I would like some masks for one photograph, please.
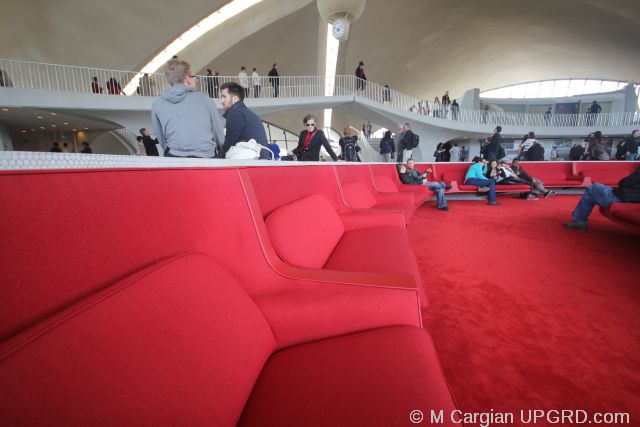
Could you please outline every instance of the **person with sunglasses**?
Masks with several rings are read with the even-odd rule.
[[[309,114],[304,117],[303,122],[305,126],[305,130],[300,133],[299,142],[297,147],[293,151],[299,161],[319,161],[321,147],[324,147],[334,161],[338,161],[338,158],[326,138],[322,130],[317,129],[316,125],[317,121],[316,116]]]

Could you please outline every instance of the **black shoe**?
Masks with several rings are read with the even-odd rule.
[[[445,207],[438,207],[437,210],[446,211],[450,210],[448,208],[448,206],[443,206]]]
[[[585,231],[588,230],[588,226],[586,222],[577,221],[573,221],[566,223],[564,223],[564,227],[568,229],[574,229],[581,230]]]
[[[545,200],[546,199],[556,194],[556,192],[552,190],[548,190],[544,195]]]
[[[497,202],[488,202],[487,204],[491,206],[498,206],[501,204]]]
[[[450,190],[452,188],[451,185],[445,185],[445,189],[444,187],[445,190]]]

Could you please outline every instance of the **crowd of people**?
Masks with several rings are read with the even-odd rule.
[[[53,153],[74,153],[75,151],[67,142],[63,142],[61,147],[59,142],[53,142],[51,147],[49,151]],[[84,140],[81,144],[81,148],[79,152],[85,154],[89,154],[93,153],[89,143]]]

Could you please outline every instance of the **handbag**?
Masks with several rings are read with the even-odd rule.
[[[239,160],[255,160],[260,158],[260,154],[261,150],[268,150],[271,154],[273,160],[274,155],[271,150],[257,143],[254,138],[246,142],[242,141],[237,143],[228,150],[225,156],[226,159]]]

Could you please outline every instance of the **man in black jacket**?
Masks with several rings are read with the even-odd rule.
[[[262,149],[260,153],[260,159],[271,159],[271,154],[268,149],[268,142],[264,127],[259,117],[244,104],[244,89],[238,83],[232,82],[224,83],[220,88],[220,99],[222,103],[224,111],[226,133],[222,151],[225,154],[233,146],[242,141],[247,142],[253,138],[258,144],[267,149]]]
[[[498,160],[498,154],[500,151],[502,140],[500,133],[502,130],[502,126],[495,126],[494,133],[491,138],[489,145],[487,147],[486,152],[487,156],[487,160],[491,161],[492,160]]]
[[[569,155],[570,160],[573,161],[577,161],[581,160],[584,154],[585,150],[585,148],[580,144],[578,144],[574,143],[574,144],[570,150]]]
[[[274,97],[278,97],[279,95],[279,85],[280,87],[279,74],[277,68],[276,69],[277,65],[278,64],[274,63],[271,70],[270,70],[268,74],[269,80],[274,90]]]
[[[400,179],[404,184],[413,185],[425,185],[432,191],[436,193],[437,205],[437,210],[448,211],[448,205],[444,193],[446,189],[450,189],[451,187],[442,182],[429,182],[427,179],[427,175],[432,172],[432,169],[428,168],[425,173],[420,173],[415,167],[414,159],[408,158],[406,166],[400,164],[398,170]]]
[[[544,147],[540,144],[538,140],[535,140],[533,144],[524,154],[527,161],[544,161],[545,151]]]
[[[140,129],[140,133],[142,137],[142,140],[145,150],[147,156],[159,156],[159,153],[156,144],[159,144],[159,141],[157,139],[153,140],[150,136],[149,131],[145,128]]]
[[[403,127],[403,134],[401,144],[403,150],[402,157],[404,160],[412,158],[412,153],[415,134],[412,132],[410,123],[406,122]]]
[[[564,224],[564,228],[584,230],[588,229],[588,218],[593,208],[597,205],[607,208],[611,203],[640,203],[640,166],[631,174],[620,181],[618,185],[619,187],[615,189],[599,183],[595,183],[587,188],[573,213],[573,221]]]

